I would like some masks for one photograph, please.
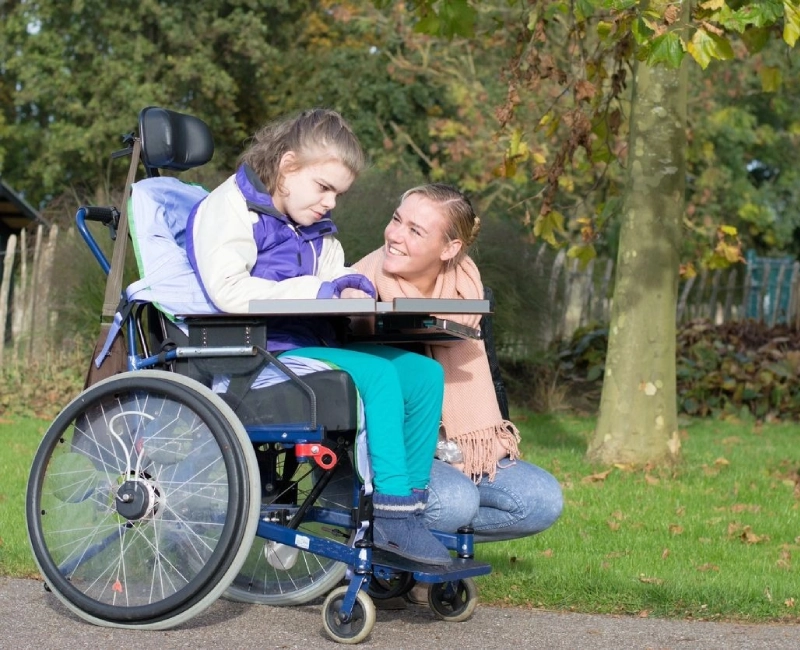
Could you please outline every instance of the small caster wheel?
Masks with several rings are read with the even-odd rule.
[[[402,596],[408,593],[415,583],[412,573],[407,572],[404,572],[393,575],[388,578],[383,578],[373,575],[368,585],[367,592],[372,599],[377,600],[384,600]]]
[[[342,620],[341,610],[348,588],[347,586],[342,586],[331,591],[324,601],[322,611],[324,629],[331,639],[337,642],[347,644],[356,644],[361,642],[369,635],[373,628],[376,620],[376,612],[374,604],[370,597],[363,591],[358,591],[351,616],[346,622]]]
[[[431,585],[428,597],[429,606],[438,618],[451,622],[461,622],[470,618],[474,612],[478,602],[477,587],[471,578],[451,582],[435,583]]]

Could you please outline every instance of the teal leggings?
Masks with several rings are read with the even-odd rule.
[[[311,358],[331,363],[351,375],[363,401],[366,419],[367,442],[374,475],[375,490],[383,494],[397,496],[410,496],[413,489],[427,489],[437,440],[442,407],[444,379],[443,369],[439,363],[422,355],[392,347],[373,344],[355,344],[342,348],[312,347],[287,351],[284,355]]]

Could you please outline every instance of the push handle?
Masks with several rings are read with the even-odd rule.
[[[116,207],[92,207],[88,206],[84,208],[85,212],[85,219],[89,221],[95,221],[111,227],[115,230],[119,222],[120,214]]]

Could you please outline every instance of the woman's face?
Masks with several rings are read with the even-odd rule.
[[[429,284],[434,282],[444,263],[455,256],[461,248],[461,242],[457,240],[448,242],[445,233],[447,226],[447,218],[440,206],[420,194],[411,194],[397,208],[384,232],[385,241],[383,271],[396,275],[414,284]]]

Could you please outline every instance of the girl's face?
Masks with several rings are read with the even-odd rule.
[[[448,241],[446,237],[447,219],[440,206],[420,194],[411,194],[397,208],[384,232],[385,241],[383,271],[396,275],[416,285],[425,294],[432,286],[444,263],[453,258],[461,248],[460,240]]]
[[[288,216],[300,226],[309,226],[318,221],[335,207],[337,198],[348,190],[355,177],[345,165],[336,159],[329,159],[299,167],[296,154],[290,150],[283,157],[280,164],[281,174],[278,190],[273,197],[274,204],[277,209]]]

